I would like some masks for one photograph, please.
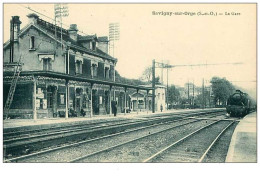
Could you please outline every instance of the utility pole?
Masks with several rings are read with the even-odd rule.
[[[115,56],[114,52],[115,46],[115,41],[118,41],[120,38],[120,24],[118,23],[109,23],[109,52],[110,56],[112,54],[113,58]],[[116,93],[115,88],[114,86],[113,93],[113,100],[116,101]],[[115,73],[116,69],[115,71],[115,65],[114,67],[114,77],[113,81],[115,82],[115,75],[116,77]],[[114,43],[112,44],[111,45],[111,40]],[[113,48],[113,50],[111,53],[111,48]]]
[[[194,78],[193,80],[193,96],[192,103],[194,109]]]
[[[154,114],[155,110],[155,68],[167,68],[167,97],[166,95],[167,103],[167,109],[168,107],[168,70],[169,68],[180,67],[188,67],[203,66],[216,65],[233,64],[242,64],[241,62],[227,63],[223,63],[205,64],[201,64],[183,65],[172,65],[166,64],[159,62],[155,62],[155,60],[153,60],[152,65],[152,95],[152,111]],[[191,103],[189,95],[189,81],[188,84],[188,97],[189,103],[191,106]],[[204,98],[204,78],[203,81],[203,92],[202,90],[203,96],[203,100]],[[194,89],[193,91],[193,100],[194,98]],[[193,90],[194,88],[194,83],[193,85]],[[204,104],[203,102],[203,108],[204,106],[205,102]]]
[[[168,99],[169,101],[168,96],[168,68],[169,68],[167,63],[167,92],[166,97],[167,95],[166,99],[167,105],[167,111],[168,109]],[[168,61],[168,63],[169,63],[169,62]]]
[[[204,110],[205,106],[205,102],[204,97],[205,99],[204,92],[204,79],[203,77],[202,88],[202,106]]]
[[[163,80],[163,68],[164,70],[163,66],[161,68],[161,83],[163,84],[164,83]],[[163,65],[163,60],[162,61],[162,65]]]
[[[210,98],[211,94],[211,91],[209,86],[209,107],[211,107],[211,102],[210,100],[211,96]]]
[[[187,92],[188,96],[188,100],[190,106],[190,104],[189,91],[189,84],[190,84],[188,79],[188,90]]]
[[[155,60],[153,60],[152,65],[152,113],[155,113]]]
[[[69,15],[68,10],[67,4],[56,4],[54,5],[55,15],[55,31],[56,29],[56,18],[60,18],[61,29],[60,31],[61,35],[60,33],[61,39],[61,49],[63,49],[62,42],[63,37],[61,36],[63,36],[62,33],[63,35],[62,30],[62,17],[65,17]],[[56,30],[55,32],[55,37],[56,35]]]
[[[118,23],[109,23],[109,43],[110,41],[109,46],[109,51],[110,55],[112,53],[114,54],[112,56],[114,57],[115,56],[114,52],[115,46],[115,41],[118,41],[120,38],[120,24]],[[111,44],[111,41],[113,41],[113,44]],[[113,49],[111,53],[111,48],[113,48]]]

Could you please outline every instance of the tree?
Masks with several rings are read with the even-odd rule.
[[[180,93],[178,89],[173,85],[169,86],[168,89],[167,93],[168,99],[168,103],[173,105],[175,103],[179,101],[180,99]]]
[[[152,83],[152,67],[147,67],[142,74],[142,76],[138,79],[141,81],[145,81],[151,83]],[[156,77],[155,78],[155,84],[161,84],[160,81],[160,77],[158,76]]]
[[[118,71],[115,72],[115,76],[116,82],[117,82],[130,85],[145,85],[149,83],[147,82],[146,82],[136,79],[129,79],[121,76],[118,72]]]
[[[212,88],[214,99],[214,104],[217,105],[225,105],[228,98],[235,90],[235,87],[227,80],[225,78],[213,77],[210,82],[211,82],[212,86]]]
[[[147,67],[142,74],[142,77],[141,75],[140,80],[150,82],[152,81],[152,67]]]
[[[194,107],[199,107],[203,108],[205,105],[205,107],[210,106],[210,91],[204,89],[204,96],[202,93],[196,96],[194,100]]]

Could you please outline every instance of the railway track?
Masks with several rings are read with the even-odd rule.
[[[72,131],[76,130],[75,131],[83,129],[87,127],[88,128],[94,128],[103,126],[107,126],[116,124],[120,124],[129,123],[130,120],[131,122],[131,119],[123,118],[119,118],[119,119],[108,121],[107,120],[97,121],[91,123],[87,123],[87,124],[83,122],[78,124],[74,123],[75,124],[72,123],[68,125],[62,126],[58,126],[54,125],[51,127],[37,129],[21,130],[15,130],[17,129],[11,130],[5,129],[3,135],[4,139],[4,143],[7,142],[15,141],[16,140],[30,138],[39,136],[39,137],[43,135],[43,136],[51,134]],[[165,113],[167,114],[157,115],[152,117],[152,119],[161,118],[159,117],[166,116],[177,116],[186,115],[187,113]],[[189,111],[188,116],[193,116],[205,114],[214,113],[214,111],[202,111],[200,112],[194,111],[191,112],[190,113]],[[151,116],[144,116],[142,117],[134,119],[140,120],[144,119],[151,118]],[[217,110],[219,111],[215,111],[217,115],[222,110]]]
[[[144,162],[203,162],[206,157],[213,146],[222,135],[227,130],[236,122],[227,120],[223,121],[214,122],[199,129],[178,140],[164,148],[159,151],[143,161]]]
[[[156,154],[162,150],[157,150],[157,148],[165,147],[167,140],[172,139],[180,138],[180,140],[190,134],[190,132],[195,132],[200,129],[204,125],[208,126],[217,122],[221,122],[221,120],[211,122],[210,120],[206,121],[204,120],[194,126],[194,122],[192,123],[179,126],[174,126],[171,128],[159,131],[152,134],[147,135],[140,137],[115,145],[109,147],[98,151],[87,154],[71,160],[68,162],[140,162],[144,161],[145,162],[151,160],[149,159],[147,160],[148,155],[152,155]],[[159,162],[174,162],[168,160]],[[168,136],[167,134],[171,134],[173,136]],[[134,155],[130,155],[131,152]]]
[[[5,157],[8,159],[10,158],[10,153],[12,153],[11,157],[23,155],[38,151],[39,150],[49,148],[53,146],[56,147],[60,145],[64,145],[66,143],[77,142],[77,141],[89,139],[115,133],[124,131],[124,130],[142,126],[156,124],[167,121],[177,120],[186,117],[209,114],[217,115],[222,113],[218,111],[212,112],[204,111],[202,112],[193,112],[190,114],[178,114],[159,116],[150,118],[145,117],[133,120],[127,120],[121,121],[117,120],[115,121],[111,121],[82,125],[70,128],[64,127],[48,130],[45,129],[36,131],[39,134],[34,134],[30,135],[31,130],[26,133],[25,131],[21,132],[17,135],[10,137],[13,133],[10,133],[8,138],[6,135],[7,139],[4,139],[4,151],[5,155],[9,155],[9,158]]]
[[[165,132],[165,131],[179,128],[180,131],[185,126],[198,124],[198,122],[208,122],[201,118],[190,118],[186,117],[186,119],[181,119],[177,121],[168,121],[168,123],[162,122],[154,125],[150,125],[131,129],[124,132],[117,133],[110,135],[108,135],[101,137],[67,145],[62,146],[57,148],[50,149],[28,155],[23,156],[7,160],[7,162],[14,162],[12,161],[21,162],[35,162],[35,159],[40,162],[62,162],[66,161],[70,162],[75,160],[79,161],[83,159],[76,160],[75,156],[82,157],[82,150],[86,150],[90,153],[96,155],[99,152],[104,152],[113,148],[119,147],[123,144],[115,145],[113,142],[123,142],[127,140],[129,141],[127,134],[129,135],[131,134],[139,137],[135,139],[141,139],[147,137],[151,135],[158,134]],[[95,143],[93,142],[97,142],[95,144],[99,145],[101,151],[94,151],[98,149],[93,150],[89,149]],[[66,155],[67,153],[66,159],[60,159],[59,155]],[[216,116],[216,113],[208,117]],[[119,139],[115,139],[115,137],[122,137]],[[100,140],[103,140],[103,143],[100,143]],[[135,142],[135,140],[131,140],[130,142]],[[104,148],[106,144],[108,148]],[[155,131],[157,128],[157,132]],[[110,139],[110,141],[107,140]],[[213,121],[215,120],[210,120]]]

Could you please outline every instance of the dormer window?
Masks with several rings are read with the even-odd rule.
[[[30,38],[30,50],[36,49],[35,48],[35,38],[36,37],[32,36]]]
[[[75,68],[76,66],[76,74],[82,74],[82,61],[77,60],[76,63]]]
[[[96,42],[94,40],[92,43],[92,50],[95,50],[96,48]]]

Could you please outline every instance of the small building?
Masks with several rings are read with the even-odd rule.
[[[155,88],[155,111],[161,111],[162,108],[162,111],[166,110],[166,86],[162,85],[156,85]]]
[[[131,108],[133,111],[137,111],[137,108],[139,111],[148,110],[152,110],[152,95],[151,93],[139,92],[138,93],[134,93],[130,95],[131,101]],[[166,86],[157,84],[159,85],[155,85],[155,111],[161,111],[162,108],[162,111],[166,110]],[[146,87],[150,87],[151,89],[151,85],[143,85]]]

